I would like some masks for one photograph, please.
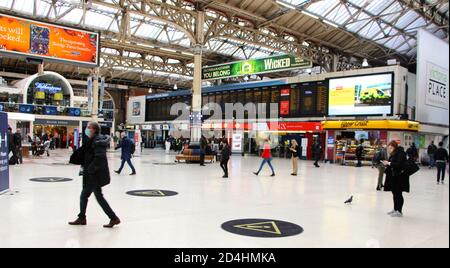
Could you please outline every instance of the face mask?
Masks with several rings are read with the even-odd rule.
[[[85,134],[87,137],[91,137],[91,130],[88,128],[85,129]]]

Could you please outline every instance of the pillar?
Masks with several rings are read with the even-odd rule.
[[[194,47],[194,72],[192,94],[192,115],[194,116],[193,121],[191,128],[191,142],[199,142],[201,137],[202,123],[201,117],[202,107],[202,55],[204,36],[204,12],[199,10],[196,26],[196,43]]]
[[[98,67],[94,69],[93,84],[92,93],[93,95],[92,118],[94,121],[98,120],[99,104],[99,73],[100,69]]]
[[[43,75],[44,73],[44,63],[42,63],[38,65],[38,75]]]

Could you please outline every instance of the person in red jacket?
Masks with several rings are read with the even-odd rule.
[[[265,164],[268,164],[271,170],[272,170],[272,175],[270,176],[274,177],[275,176],[275,172],[273,167],[271,163],[272,161],[271,149],[268,138],[267,140],[266,138],[264,145],[262,156],[263,160],[260,167],[258,171],[258,172],[253,173],[257,176],[258,176]]]

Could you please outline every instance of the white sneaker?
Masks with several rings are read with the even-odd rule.
[[[399,218],[403,217],[403,214],[397,211],[396,211],[392,214],[391,215],[392,217],[396,217]]]
[[[389,215],[391,215],[395,213],[397,211],[393,210],[392,211],[387,213]]]

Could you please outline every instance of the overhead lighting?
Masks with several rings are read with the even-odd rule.
[[[153,89],[151,88],[149,88],[148,93],[151,93],[149,94],[153,93]]]
[[[165,48],[161,47],[160,50],[167,51],[168,52],[177,53],[177,51],[175,50]]]
[[[367,59],[364,59],[362,65],[362,67],[367,68],[365,67],[369,67],[369,64]]]
[[[283,1],[278,0],[275,2],[285,7],[291,9],[295,9],[293,10],[297,9],[296,6],[290,4]]]
[[[319,17],[307,11],[304,11],[303,9],[302,13],[315,19],[319,19]]]
[[[323,20],[324,22],[325,23],[335,28],[339,28],[340,27],[336,24],[327,20]]]
[[[177,84],[175,84],[173,89],[176,90],[178,90],[178,88]]]

